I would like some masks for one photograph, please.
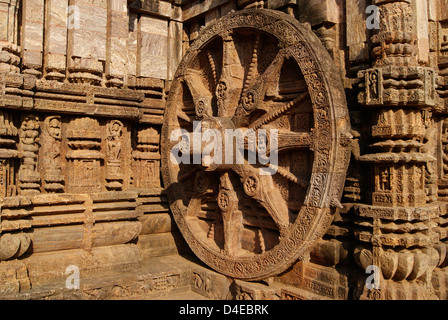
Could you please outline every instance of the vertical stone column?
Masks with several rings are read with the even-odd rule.
[[[40,130],[39,120],[37,116],[27,114],[22,117],[22,122],[19,133],[20,140],[18,149],[21,160],[21,163],[18,174],[19,186],[19,194],[24,195],[32,195],[40,193],[40,175],[38,171],[38,153],[39,149],[38,145]]]
[[[66,155],[68,162],[67,192],[72,193],[85,193],[100,192],[102,188],[101,183],[101,163],[104,156],[99,150],[101,147],[101,129],[97,120],[87,117],[74,119],[70,122],[67,129],[67,135],[68,145],[70,149]]]
[[[440,137],[439,146],[440,150],[438,155],[440,164],[438,168],[439,173],[438,188],[438,197],[444,204],[442,208],[440,216],[437,221],[437,225],[434,229],[441,240],[435,246],[439,254],[439,260],[437,266],[432,275],[432,280],[435,292],[440,299],[444,300],[448,299],[448,258],[447,254],[448,244],[448,213],[447,209],[448,193],[448,120],[447,116],[448,110],[448,0],[440,0],[438,7],[434,8],[433,17],[435,21],[435,34],[433,37],[434,41],[435,60],[434,64],[438,67],[438,86],[437,91],[440,98],[437,111],[440,112],[440,123],[438,128]]]
[[[15,172],[15,163],[18,156],[18,152],[16,148],[18,133],[18,129],[14,126],[12,116],[6,112],[1,111],[0,114],[0,144],[1,142],[0,151],[0,197],[7,197],[16,195]]]
[[[75,83],[82,83],[94,85],[102,85],[103,81],[103,76],[105,71],[106,51],[107,25],[107,0],[95,0],[91,1],[83,0],[69,0],[69,6],[73,13],[70,16],[70,22],[74,24],[69,26],[68,35],[68,61],[69,81]]]
[[[43,188],[49,193],[64,192],[64,176],[62,175],[61,160],[61,121],[60,116],[50,116],[45,118],[43,125],[41,141],[42,155],[42,165],[44,169],[43,179],[44,183]]]
[[[123,184],[123,175],[121,169],[120,153],[122,153],[122,143],[123,123],[118,120],[114,120],[109,122],[107,126],[107,132],[106,141],[107,145],[106,158],[106,188],[109,190],[121,191]]]
[[[344,56],[339,50],[339,42],[342,35],[340,28],[345,17],[343,15],[342,5],[338,4],[336,0],[297,0],[298,10],[298,21],[310,23],[312,29],[319,38],[324,46],[327,50],[337,66],[341,68],[341,72],[345,72],[342,68],[344,64]],[[358,7],[356,10],[352,10],[351,15],[358,11]],[[357,32],[354,30],[350,30],[350,33]],[[357,5],[362,7],[362,3]],[[348,2],[349,7],[350,9],[350,3]]]
[[[0,72],[19,72],[20,56],[20,47],[18,43],[18,35],[19,27],[18,23],[19,19],[19,13],[20,2],[17,0],[1,0],[0,3]]]
[[[43,65],[44,27],[44,0],[22,0],[22,32],[21,36],[22,58],[22,72],[38,76],[42,74]]]
[[[126,49],[129,24],[129,21],[127,13],[127,0],[108,0],[108,4],[107,13],[108,17],[107,28],[107,44],[106,53],[107,57],[106,62],[106,85],[110,87],[116,87],[121,88],[124,84],[124,78],[126,74],[127,64],[127,47]]]
[[[346,39],[348,54],[347,58],[349,62],[349,68],[352,69],[358,65],[368,63],[369,59],[369,54],[368,35],[369,31],[366,27],[367,16],[366,11],[370,1],[364,0],[346,0],[346,12],[345,16],[346,24]]]
[[[68,14],[75,16],[75,13],[70,11],[71,8],[68,7],[68,0],[46,0],[45,21],[45,32],[44,55],[44,77],[49,80],[63,81],[66,76],[67,44]],[[70,27],[75,27],[74,20]]]
[[[127,48],[127,71],[126,69],[127,75],[127,87],[131,88],[136,86],[137,66],[138,53],[139,35],[139,29],[138,14],[135,12],[129,11],[128,17],[129,21],[126,46]]]
[[[141,15],[140,20],[140,32],[137,63],[137,77],[146,77],[166,80],[168,73],[167,64],[168,66],[168,20],[152,16]]]
[[[429,51],[423,30],[427,30],[428,20],[426,2],[403,0],[405,1],[375,0],[374,4],[378,6],[380,15],[380,29],[375,31],[371,38],[373,62],[373,68],[358,72],[362,90],[358,97],[359,103],[372,112],[372,120],[369,143],[368,154],[361,155],[359,160],[370,167],[370,191],[368,195],[368,204],[357,204],[357,229],[355,233],[360,245],[355,251],[355,257],[359,265],[365,270],[371,265],[375,266],[380,273],[379,287],[369,289],[362,282],[359,295],[364,299],[423,299],[434,298],[431,280],[431,275],[438,257],[433,243],[438,240],[432,229],[435,220],[438,216],[440,208],[435,196],[437,192],[435,163],[436,165],[434,135],[429,133],[435,128],[432,112],[437,103],[436,90],[436,73],[432,68],[420,66],[428,61]]]
[[[182,58],[182,49],[183,29],[182,22],[171,20],[169,23],[169,46],[170,58],[168,62],[168,80],[172,80],[179,64]]]
[[[438,57],[437,62],[439,70],[439,81],[438,92],[441,99],[440,104],[444,112],[447,112],[448,108],[448,4],[447,0],[440,0],[439,17],[440,20],[438,24],[438,40],[437,47]]]
[[[155,128],[147,128],[139,131],[137,137],[137,144],[136,149],[138,150],[133,151],[132,155],[134,159],[134,187],[139,188],[157,188],[161,187],[159,170],[160,166],[160,155],[159,151],[160,135]]]

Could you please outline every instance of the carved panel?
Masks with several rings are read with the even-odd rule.
[[[25,195],[40,194],[40,185],[41,181],[39,173],[37,169],[38,163],[38,149],[39,151],[38,143],[40,131],[40,126],[38,117],[30,114],[24,116],[22,119],[22,123],[20,128],[19,137],[20,141],[18,150],[21,158],[21,165],[18,173],[19,185],[19,194]]]
[[[66,155],[68,162],[68,175],[67,188],[68,192],[97,192],[101,191],[101,165],[105,156],[99,151],[101,144],[101,136],[100,127],[98,121],[92,118],[85,117],[75,119],[70,122],[67,129],[67,135],[69,150]]]
[[[16,195],[17,191],[15,178],[16,176],[16,165],[19,154],[16,148],[17,139],[18,135],[18,131],[14,124],[12,116],[6,112],[0,112],[0,139],[1,143],[0,156],[0,195],[4,197]]]
[[[160,158],[159,147],[160,135],[156,129],[152,128],[149,128],[138,131],[137,136],[137,142],[136,149],[138,150],[133,151],[132,155],[134,159],[133,178],[133,183],[136,188],[152,188],[161,186],[159,170],[160,164]]]
[[[42,165],[44,168],[44,188],[48,193],[57,192],[64,192],[64,176],[62,175],[61,160],[61,141],[62,137],[61,128],[61,116],[50,116],[45,118],[41,138]]]

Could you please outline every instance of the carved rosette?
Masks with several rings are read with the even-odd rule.
[[[262,279],[282,272],[298,259],[306,258],[316,240],[320,239],[332,222],[335,207],[339,207],[350,155],[347,139],[350,128],[344,92],[333,62],[317,37],[308,29],[284,13],[268,10],[247,9],[229,14],[204,28],[185,55],[173,80],[162,129],[162,175],[176,223],[193,252],[208,265],[223,274],[248,280]],[[172,149],[178,141],[169,141],[173,130],[181,128],[191,132],[191,125],[194,120],[201,120],[212,129],[258,129],[274,128],[278,130],[278,145],[279,163],[275,175],[258,175],[258,166],[247,163],[231,166],[174,164],[170,159]]]

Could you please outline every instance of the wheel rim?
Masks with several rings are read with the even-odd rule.
[[[338,72],[328,54],[313,33],[288,15],[275,11],[251,9],[231,13],[203,29],[182,60],[171,86],[162,131],[162,174],[173,216],[184,238],[194,253],[204,262],[216,270],[232,277],[250,280],[257,280],[278,274],[298,259],[306,257],[314,242],[321,238],[331,223],[335,207],[339,205],[350,155],[349,140],[350,127],[343,89],[337,76]],[[172,139],[174,130],[185,129],[192,137],[193,121],[198,121],[220,132],[237,129],[247,132],[250,128],[257,134],[266,132],[268,139],[259,148],[271,147],[269,133],[276,132],[278,144],[268,154],[278,153],[278,164],[270,165],[270,169],[277,172],[272,175],[261,175],[259,168],[269,168],[267,164],[234,163],[219,165],[189,164],[173,164],[171,153],[180,142]],[[191,162],[194,156],[195,151],[189,154]]]

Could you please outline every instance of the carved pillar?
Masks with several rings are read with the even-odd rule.
[[[432,275],[432,281],[436,295],[442,300],[448,299],[448,267],[448,258],[447,254],[448,244],[448,213],[447,209],[448,193],[448,120],[447,116],[448,110],[448,0],[440,0],[440,4],[436,11],[435,17],[437,20],[436,25],[437,34],[435,37],[436,64],[439,69],[438,86],[437,91],[440,98],[437,111],[440,113],[440,120],[438,129],[440,138],[439,145],[439,165],[438,170],[439,174],[438,187],[438,194],[439,198],[444,204],[441,208],[441,212],[434,230],[438,235],[440,240],[435,246],[439,254],[439,258],[437,266]]]
[[[106,163],[106,188],[109,190],[114,190],[118,191],[122,189],[123,183],[123,175],[121,171],[120,153],[122,152],[122,141],[123,123],[117,120],[113,120],[107,124],[107,134],[106,138],[107,142]]]
[[[101,160],[105,157],[99,150],[101,146],[101,132],[99,124],[97,120],[87,117],[74,119],[70,122],[67,129],[67,135],[68,145],[70,149],[66,155],[68,167],[67,192],[74,193],[79,193],[101,192]]]
[[[448,109],[448,13],[446,18],[445,16],[445,20],[440,22],[439,35],[440,33],[439,40],[439,44],[440,42],[439,49],[438,64],[439,70],[439,83],[438,90],[439,94],[442,99],[442,104],[441,102],[442,107],[446,110]]]
[[[81,0],[70,0],[69,4],[71,11],[69,18],[70,25],[68,27],[68,68],[69,74],[68,78],[70,82],[94,85],[102,85],[106,57],[107,5],[106,1],[96,0],[91,1]]]
[[[50,116],[45,118],[43,125],[41,146],[42,150],[42,162],[44,169],[44,188],[48,193],[63,192],[64,188],[64,176],[62,175],[61,162],[61,121],[60,116]]]
[[[438,24],[438,57],[437,61],[439,69],[438,86],[437,90],[440,98],[439,104],[441,113],[447,114],[448,108],[448,10],[443,11],[441,7],[440,12],[440,18],[441,20]],[[439,199],[448,200],[448,119],[446,119],[446,115],[442,116],[441,133],[441,172],[439,182]]]
[[[148,128],[139,131],[137,137],[137,143],[136,150],[132,154],[134,161],[134,186],[137,188],[152,188],[161,187],[159,170],[160,166],[160,155],[159,151],[160,135],[156,129],[152,128]]]
[[[361,299],[400,299],[433,298],[431,277],[438,255],[433,246],[436,238],[432,230],[434,220],[439,214],[439,204],[435,202],[437,192],[435,162],[436,164],[434,136],[429,135],[435,124],[432,115],[432,110],[436,105],[436,72],[431,68],[418,65],[427,55],[416,45],[425,42],[415,26],[429,22],[419,6],[407,1],[391,1],[377,0],[373,2],[378,6],[380,14],[380,29],[375,32],[371,39],[374,60],[373,68],[359,72],[362,90],[358,98],[361,105],[372,110],[373,121],[370,134],[369,154],[360,155],[359,160],[370,167],[370,191],[368,195],[368,204],[357,204],[356,238],[362,243],[355,251],[355,259],[365,271],[370,264],[378,267],[381,272],[379,288],[367,289],[362,282]]]
[[[22,72],[25,73],[37,76],[41,76],[43,67],[42,63],[43,47],[44,43],[43,39],[44,31],[43,33],[44,25],[44,0],[22,0],[22,32],[21,36],[22,58]]]
[[[19,27],[18,23],[19,19],[19,12],[20,2],[16,0],[0,0],[0,21],[2,21],[2,25],[0,28],[0,72],[19,72],[20,56],[20,48],[18,45],[18,33]]]
[[[46,1],[45,16],[45,32],[44,55],[44,75],[46,79],[51,80],[63,81],[66,75],[67,47],[67,30],[68,14],[73,15],[76,13],[68,11],[68,0]],[[70,25],[70,27],[74,27],[74,25]]]
[[[15,163],[18,156],[18,152],[16,149],[16,142],[18,134],[18,131],[13,122],[12,116],[5,112],[0,112],[0,144],[1,142],[0,151],[0,197],[14,196],[17,192],[15,182]]]
[[[127,61],[128,60],[127,53],[127,40],[129,25],[129,21],[127,13],[127,0],[108,0],[108,16],[107,39],[107,49],[106,70],[107,86],[112,87],[122,87],[124,84],[124,76],[126,75]]]
[[[36,116],[28,114],[23,116],[19,136],[20,140],[19,145],[19,155],[21,158],[21,165],[18,173],[19,185],[19,194],[24,195],[40,194],[40,177],[37,166],[38,166],[38,153],[39,149],[38,144],[40,129],[39,120]]]

